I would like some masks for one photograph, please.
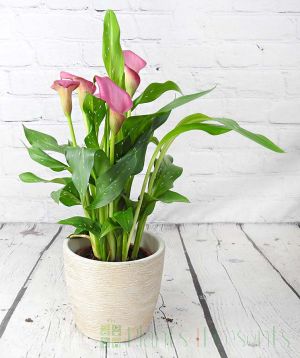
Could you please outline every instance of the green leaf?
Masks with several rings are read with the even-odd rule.
[[[66,157],[69,164],[72,170],[72,180],[75,186],[79,193],[82,202],[84,202],[84,196],[85,196],[92,168],[93,168],[94,160],[95,150],[87,148],[73,147],[69,147],[66,152]]]
[[[69,207],[71,206],[80,205],[81,203],[80,199],[79,194],[72,181],[71,181],[64,187],[56,191],[53,191],[51,194],[52,199],[57,203],[61,202],[64,205]]]
[[[114,222],[111,218],[109,218],[102,224],[101,229],[101,233],[100,238],[104,237],[105,236],[109,233],[119,228],[119,225]]]
[[[284,151],[265,136],[251,132],[240,127],[238,123],[231,119],[223,118],[215,118],[206,116],[200,113],[198,113],[189,116],[183,119],[178,125],[185,124],[192,124],[202,122],[210,121],[214,121],[220,123],[229,130],[232,130],[263,146],[271,150],[276,152],[283,153]]]
[[[164,193],[160,195],[157,199],[158,200],[164,203],[168,203],[179,202],[189,203],[189,199],[182,195],[176,192],[169,190]]]
[[[74,226],[75,227],[80,230],[85,231],[91,232],[95,235],[99,235],[101,234],[101,230],[100,225],[96,222],[88,218],[79,216],[69,218],[59,221],[59,224],[68,225]]]
[[[109,159],[106,154],[103,150],[100,149],[95,152],[94,161],[94,165],[95,173],[97,177],[104,173],[105,172],[110,168],[110,163]]]
[[[192,94],[181,96],[175,99],[171,102],[159,110],[157,113],[167,112],[172,110],[178,107],[188,103],[211,92],[215,87],[211,88],[211,89],[199,92]]]
[[[129,233],[131,229],[133,222],[133,211],[131,207],[124,211],[119,211],[115,213],[114,213],[113,217],[119,224],[124,230],[125,232]]]
[[[123,87],[124,67],[124,59],[120,42],[120,30],[118,22],[115,13],[111,10],[107,10],[105,16],[104,21],[103,36],[103,40],[102,55],[106,70],[109,76],[118,86]]]
[[[182,174],[183,169],[180,167],[173,164],[173,159],[170,155],[166,155],[163,160],[160,166],[155,179],[153,185],[152,193],[153,197],[157,198],[173,187],[173,184],[176,179]]]
[[[171,81],[167,81],[163,83],[153,83],[148,86],[141,95],[134,100],[132,110],[137,107],[137,105],[144,103],[148,103],[153,101],[160,97],[163,94],[168,91],[176,91],[182,93],[181,90],[175,82]]]
[[[19,175],[19,177],[23,182],[28,183],[49,183],[66,184],[72,179],[68,177],[62,178],[56,178],[48,180],[46,179],[41,178],[34,174],[30,172],[24,172]]]
[[[31,158],[38,163],[44,166],[51,168],[52,170],[57,172],[62,171],[67,169],[68,167],[67,165],[53,158],[46,153],[40,149],[36,147],[27,148],[27,149]]]
[[[98,137],[99,127],[105,116],[106,111],[105,102],[98,98],[90,94],[87,94],[84,101],[83,105],[83,109],[89,130],[89,132],[85,139],[85,143],[88,148],[92,148],[99,149]]]
[[[149,140],[152,135],[152,131],[148,131],[141,136],[133,148],[129,151],[109,169],[98,177],[96,181],[96,195],[94,200],[90,207],[92,209],[103,207],[111,202],[120,195],[130,175],[135,175],[142,171],[144,165],[145,155]]]
[[[23,125],[24,132],[27,139],[30,144],[34,147],[38,148],[42,150],[47,150],[62,153],[64,153],[65,147],[64,145],[62,146],[58,144],[57,140],[53,137],[47,134],[27,128]]]

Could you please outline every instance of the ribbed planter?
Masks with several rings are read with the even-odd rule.
[[[135,261],[121,262],[104,262],[87,259],[76,254],[78,249],[89,246],[89,241],[85,239],[69,239],[64,241],[64,266],[67,289],[76,325],[81,332],[91,338],[108,342],[122,342],[131,340],[142,335],[147,331],[153,316],[159,293],[163,268],[165,247],[162,240],[145,232],[140,246],[153,253],[149,256]]]

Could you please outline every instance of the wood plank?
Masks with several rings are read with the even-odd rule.
[[[0,234],[0,323],[3,320],[18,294],[35,264],[38,260],[42,251],[54,236],[58,229],[57,225],[49,224],[45,225],[27,224],[13,223],[15,224],[3,224]]]
[[[298,225],[294,224],[243,224],[242,229],[248,238],[266,258],[273,266],[287,283],[297,294],[300,299],[300,230]]]
[[[228,357],[298,357],[300,349],[300,299],[288,288],[279,275],[246,238],[238,225],[208,225],[180,226],[181,235],[197,277],[203,289],[209,309],[226,351]]]
[[[32,358],[39,357],[52,358],[50,357],[62,358],[84,357],[93,358],[100,358],[106,356],[105,346],[84,336],[76,330],[69,305],[67,299],[63,277],[62,243],[64,239],[70,231],[70,228],[64,227],[59,236],[44,254],[37,266],[26,292],[16,308],[14,313],[0,341],[0,351],[3,357],[10,357],[19,358],[28,357]]]

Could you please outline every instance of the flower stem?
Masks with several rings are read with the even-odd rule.
[[[72,121],[71,116],[71,114],[66,114],[66,119],[67,117],[68,124],[70,131],[72,142],[72,144],[75,148],[77,145],[77,144],[74,130]]]

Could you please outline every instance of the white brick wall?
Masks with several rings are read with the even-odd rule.
[[[184,176],[178,180],[176,189],[189,197],[192,203],[188,205],[160,205],[151,219],[155,221],[174,222],[255,222],[300,221],[300,0],[150,0],[110,0],[0,0],[0,221],[54,221],[78,212],[76,208],[67,209],[52,202],[48,194],[56,187],[49,185],[25,185],[16,178],[21,171],[30,170],[42,175],[47,175],[47,171],[31,161],[23,148],[22,121],[32,128],[54,134],[62,141],[68,132],[56,95],[49,87],[61,69],[90,77],[96,73],[103,74],[101,55],[101,32],[104,10],[110,7],[116,10],[122,29],[123,47],[134,50],[149,62],[143,73],[143,88],[151,81],[163,81],[169,79],[177,81],[185,92],[208,88],[214,84],[219,84],[213,93],[175,112],[164,130],[169,129],[186,113],[198,111],[217,116],[224,115],[237,120],[247,128],[267,135],[288,152],[283,155],[272,153],[232,133],[217,138],[198,133],[190,133],[180,137],[171,150],[176,162],[184,167]],[[73,112],[77,128],[81,128],[78,108]],[[144,109],[155,110],[159,105],[149,104]],[[142,175],[135,182],[141,184]]]

